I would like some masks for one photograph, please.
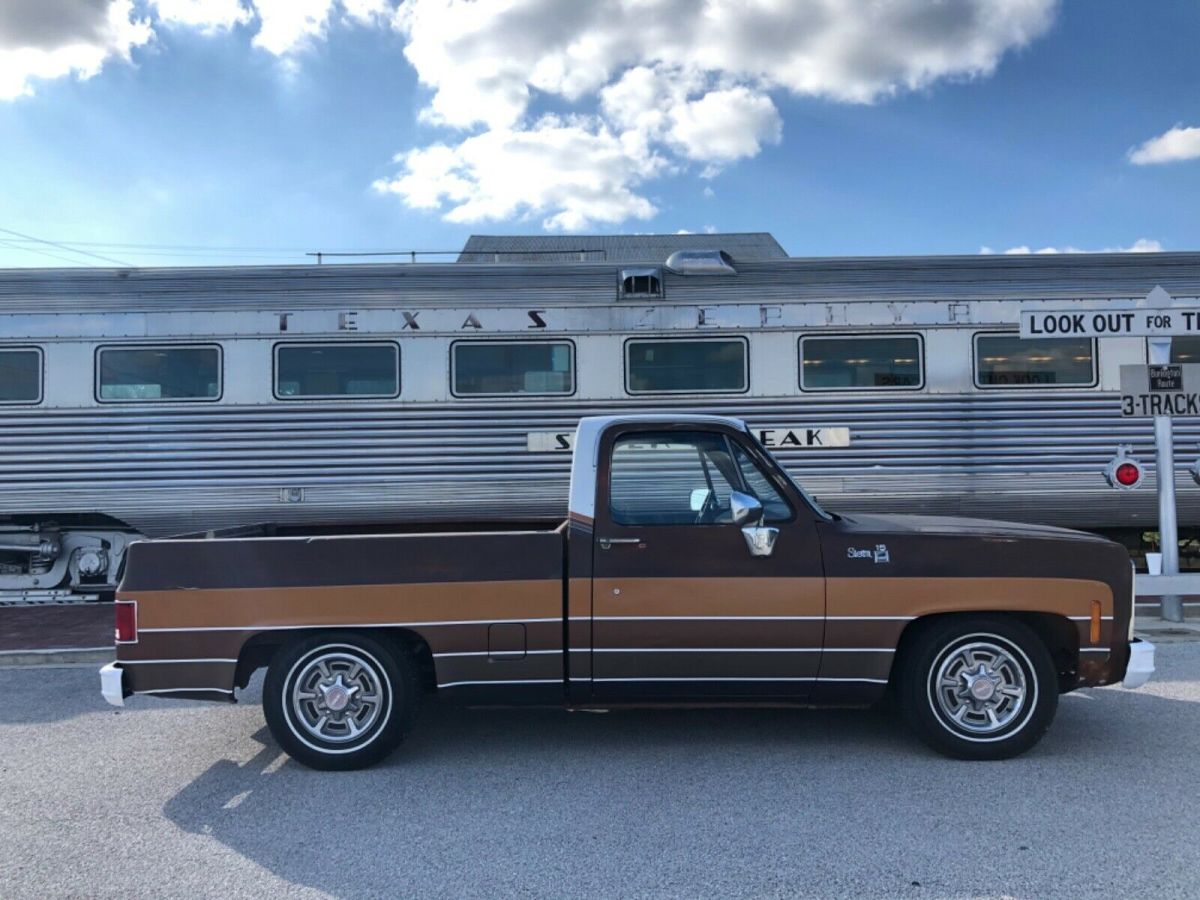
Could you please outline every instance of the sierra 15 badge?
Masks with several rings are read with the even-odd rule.
[[[853,547],[847,548],[847,558],[852,559],[856,559],[873,560],[875,564],[890,563],[890,555],[886,544],[876,544],[874,550],[865,548],[861,549]]]

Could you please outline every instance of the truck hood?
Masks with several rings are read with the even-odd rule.
[[[841,517],[847,532],[863,531],[873,534],[915,534],[1003,539],[1032,539],[1106,542],[1106,539],[1093,534],[1058,527],[1018,523],[1004,521],[956,517],[908,515],[854,515]]]

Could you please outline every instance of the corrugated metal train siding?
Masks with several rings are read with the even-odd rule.
[[[1056,393],[1052,395],[961,395],[783,399],[552,401],[436,405],[382,404],[365,406],[237,407],[0,411],[0,490],[4,511],[28,513],[104,512],[152,535],[267,521],[290,522],[564,515],[570,454],[531,454],[524,449],[528,431],[571,429],[580,415],[625,411],[683,410],[743,416],[755,427],[850,426],[853,442],[847,449],[780,451],[778,456],[812,493],[834,510],[951,513],[1091,527],[1153,523],[1155,514],[1154,479],[1130,493],[1109,489],[1099,474],[1118,443],[1130,443],[1143,463],[1152,461],[1152,427],[1149,419],[1120,419],[1111,393]],[[1200,525],[1200,492],[1183,471],[1200,439],[1200,424],[1177,423],[1181,525]],[[303,502],[286,502],[281,491],[303,488]]]

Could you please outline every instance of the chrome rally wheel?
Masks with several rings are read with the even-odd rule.
[[[917,623],[904,642],[895,675],[898,701],[910,726],[930,746],[946,755],[966,759],[1004,759],[1024,753],[1038,742],[1054,717],[1058,699],[1058,674],[1050,652],[1038,633],[1017,618],[993,614],[959,614]]]
[[[361,768],[373,764],[394,750],[412,721],[420,695],[418,671],[414,659],[399,642],[365,633],[339,631],[302,637],[280,649],[270,663],[263,689],[264,716],[275,739],[292,758],[312,768],[341,770]]]
[[[355,648],[321,648],[305,659],[297,663],[286,683],[290,688],[286,700],[291,706],[290,720],[303,732],[297,736],[329,744],[346,745],[364,738],[368,740],[378,732],[377,725],[391,699],[391,687],[377,660]]]
[[[972,635],[947,649],[930,671],[929,686],[930,702],[944,727],[969,739],[990,740],[1019,725],[1036,700],[1037,686],[1031,663],[1020,649],[994,635]]]

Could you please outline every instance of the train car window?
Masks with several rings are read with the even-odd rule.
[[[799,340],[801,390],[918,389],[923,386],[923,366],[921,340],[917,335],[888,336],[847,335],[843,336],[806,336]]]
[[[1171,363],[1200,363],[1200,337],[1174,337],[1171,342]]]
[[[35,348],[0,348],[0,404],[38,404],[41,400],[42,352]]]
[[[452,382],[454,395],[559,394],[571,394],[574,390],[574,370],[573,347],[569,342],[456,342],[452,348]]]
[[[135,402],[217,400],[221,394],[221,356],[219,347],[140,346],[136,347],[101,347],[97,353],[97,399],[103,402]]]
[[[745,392],[748,386],[747,344],[744,338],[729,339],[675,340],[629,340],[626,345],[626,384],[629,393],[716,392]]]
[[[400,395],[400,350],[397,344],[389,342],[367,343],[276,344],[275,393],[278,399],[306,399],[339,397],[362,398],[394,398]]]
[[[1066,338],[1022,339],[1014,334],[977,334],[975,338],[975,368],[976,386],[983,388],[1006,387],[1071,386],[1090,386],[1096,384],[1095,353],[1094,341],[1089,338]]]

